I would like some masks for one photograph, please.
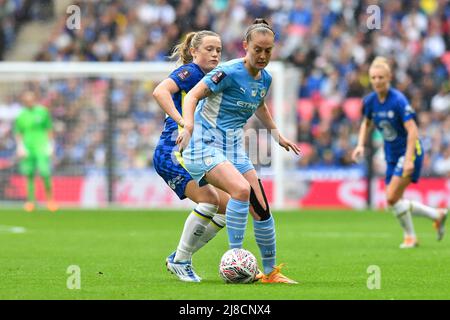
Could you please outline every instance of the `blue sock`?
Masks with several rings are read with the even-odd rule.
[[[245,230],[246,228],[249,209],[249,201],[245,202],[241,201],[231,198],[228,203],[226,209],[226,225],[228,236],[230,249],[237,248],[242,248]]]
[[[255,239],[259,247],[261,254],[264,271],[264,275],[270,273],[275,265],[276,259],[276,242],[275,227],[272,215],[268,220],[260,221],[254,220],[254,229]]]

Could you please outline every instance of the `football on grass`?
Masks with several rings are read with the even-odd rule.
[[[257,259],[250,251],[243,249],[230,249],[222,256],[219,268],[219,272],[222,279],[227,283],[250,283],[254,281],[258,271]]]

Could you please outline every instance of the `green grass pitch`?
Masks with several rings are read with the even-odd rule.
[[[218,274],[218,266],[221,256],[227,249],[227,238],[225,230],[194,256],[194,268],[204,280],[200,283],[183,283],[167,272],[164,263],[166,257],[176,247],[187,213],[182,211],[68,210],[52,213],[42,210],[30,214],[19,210],[1,210],[0,218],[0,299],[145,299],[180,300],[219,299],[248,300],[357,299],[450,299],[450,236],[437,243],[430,221],[423,218],[414,219],[421,246],[417,249],[401,250],[397,247],[402,239],[401,229],[394,217],[386,212],[354,211],[287,211],[274,213],[277,233],[277,261],[286,263],[283,273],[300,282],[298,285],[264,284],[231,285],[223,283]],[[80,289],[67,289],[67,282],[71,274],[66,272],[70,265],[80,266]],[[250,218],[244,247],[260,258],[253,234]],[[368,266],[378,266],[381,277],[379,289],[368,289],[375,275]]]

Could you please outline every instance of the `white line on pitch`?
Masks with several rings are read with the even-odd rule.
[[[19,234],[27,232],[25,231],[27,230],[23,227],[19,226],[12,226],[0,225],[0,234],[4,233],[8,233]]]

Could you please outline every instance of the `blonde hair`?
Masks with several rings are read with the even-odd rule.
[[[388,59],[382,56],[377,56],[370,65],[369,70],[373,68],[383,68],[389,72],[390,75],[391,71],[391,68]]]
[[[207,36],[214,36],[220,38],[218,34],[212,31],[207,30],[203,30],[198,32],[192,32],[188,33],[183,41],[177,45],[175,47],[172,53],[169,58],[173,59],[178,57],[177,64],[187,64],[193,61],[193,57],[190,51],[190,48],[198,48],[201,44],[203,39]]]

